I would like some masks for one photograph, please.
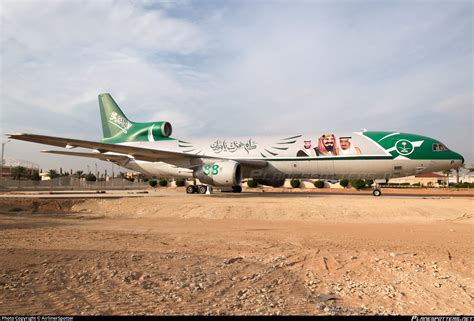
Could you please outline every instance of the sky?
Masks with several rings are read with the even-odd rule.
[[[473,1],[209,1],[102,0],[98,1],[25,1],[1,0],[0,5],[0,105],[0,133],[4,142],[6,133],[24,132],[99,141],[102,137],[97,94],[109,92],[132,121],[170,121],[173,126],[173,137],[211,137],[294,134],[311,132],[379,130],[415,133],[438,139],[464,156],[468,163],[474,163],[473,94]],[[44,168],[84,169],[97,163],[100,169],[109,169],[111,165],[101,161],[39,153],[49,146],[11,140],[5,146],[5,157],[32,161]]]

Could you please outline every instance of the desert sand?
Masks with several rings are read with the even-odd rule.
[[[160,195],[151,197],[108,199],[0,199],[0,268],[0,314],[57,315],[135,315],[216,314],[249,315],[271,314],[292,315],[372,314],[432,315],[474,314],[473,198],[427,197],[423,198],[315,195],[257,193],[201,195]]]

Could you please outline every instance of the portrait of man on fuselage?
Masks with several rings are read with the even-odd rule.
[[[340,137],[339,140],[340,149],[339,150],[339,155],[360,155],[361,151],[359,147],[353,145],[351,141],[352,137],[348,136],[344,136],[346,137]]]
[[[317,156],[332,156],[339,155],[339,148],[337,144],[336,138],[334,134],[323,134],[318,140],[318,146],[315,148]]]
[[[297,152],[297,157],[313,157],[317,156],[315,148],[313,148],[311,139],[307,138],[304,142],[303,148]]]

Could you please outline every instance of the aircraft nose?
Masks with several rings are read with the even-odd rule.
[[[465,161],[464,157],[460,154],[459,153],[455,153],[455,157],[454,157],[452,162],[453,168],[457,168],[462,167]]]

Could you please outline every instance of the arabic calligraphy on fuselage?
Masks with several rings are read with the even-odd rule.
[[[238,150],[243,149],[248,153],[250,152],[249,151],[257,148],[256,142],[251,139],[248,139],[250,140],[244,142],[240,141],[231,141],[221,140],[217,139],[214,143],[210,145],[211,148],[215,153],[228,152],[234,153]]]

